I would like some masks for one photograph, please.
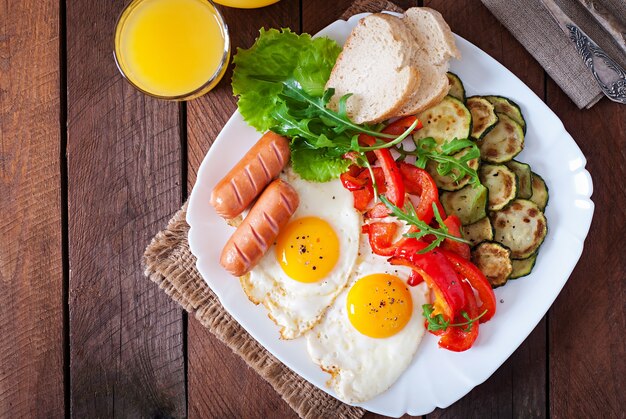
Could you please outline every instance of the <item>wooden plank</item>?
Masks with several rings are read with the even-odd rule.
[[[436,411],[428,417],[543,417],[547,416],[546,407],[546,324],[544,318],[527,339],[494,375],[458,402],[446,409]],[[540,97],[544,96],[544,71],[530,55],[480,2],[466,0],[452,2],[440,0],[426,0],[423,5],[440,10],[453,31],[476,45],[512,71]],[[494,92],[476,92],[469,90],[468,95]],[[505,96],[507,92],[496,92]]]
[[[17,2],[0,2],[0,51],[0,179],[0,238],[0,328],[0,417],[62,417],[65,412],[63,393],[63,291],[61,197],[60,126],[59,3],[51,0],[26,0]]]
[[[592,417],[623,418],[626,401],[626,386],[625,343],[623,332],[626,327],[625,299],[626,245],[623,238],[626,234],[626,191],[619,181],[626,176],[626,154],[624,148],[626,141],[626,106],[614,103],[605,98],[589,110],[578,110],[556,84],[551,79],[548,84],[547,104],[556,112],[587,158],[587,168],[593,177],[595,212],[591,229],[581,259],[550,312],[549,322],[550,412],[554,418]]]
[[[302,9],[303,31],[313,34],[340,18],[347,9],[352,6],[356,2],[349,0],[339,0],[330,2],[322,0],[311,0],[303,2]],[[416,0],[390,0],[391,2],[404,9],[414,6],[417,6],[419,2]],[[378,0],[373,1],[375,4]]]
[[[190,316],[188,336],[189,357],[188,362],[188,396],[190,417],[273,417],[288,418],[297,416],[272,388],[240,358],[234,354],[213,336],[194,318]],[[213,141],[236,108],[236,101],[232,94],[230,83],[232,72],[230,69],[216,89],[204,96],[188,103],[188,121],[187,125],[188,139],[188,189],[190,193],[195,181],[198,168]],[[299,2],[283,0],[277,4],[260,9],[250,10],[235,9],[223,7],[220,8],[229,27],[231,39],[231,48],[234,54],[237,47],[248,48],[254,41],[260,27],[288,27],[299,31]]]
[[[181,417],[186,415],[182,310],[154,285],[142,276],[142,256],[145,246],[181,204],[181,157],[178,104],[149,98],[136,91],[119,76],[112,56],[113,34],[116,20],[125,2],[91,1],[67,2],[68,94],[68,188],[69,209],[71,405],[72,414],[77,417]]]

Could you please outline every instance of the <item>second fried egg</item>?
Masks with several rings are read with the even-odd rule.
[[[373,254],[364,234],[361,241],[360,254],[352,281],[336,299],[320,323],[307,334],[307,348],[312,361],[332,375],[328,383],[335,391],[339,399],[349,403],[358,403],[372,398],[388,389],[400,376],[410,364],[425,332],[424,319],[421,313],[423,304],[427,304],[428,290],[424,283],[413,287],[406,284],[411,270],[403,266],[390,266],[384,257]]]

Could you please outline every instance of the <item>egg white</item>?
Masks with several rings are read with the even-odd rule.
[[[388,338],[372,338],[362,334],[352,326],[347,313],[347,295],[352,285],[360,278],[375,273],[386,273],[396,276],[406,282],[411,270],[403,266],[391,266],[385,258],[372,253],[366,235],[363,235],[356,269],[349,285],[339,295],[322,320],[306,335],[308,352],[313,362],[332,375],[327,384],[333,388],[338,398],[346,403],[356,403],[368,400],[385,391],[395,382],[410,364],[425,332],[424,320],[422,314],[422,305],[428,303],[428,287],[423,283],[409,288],[412,299],[413,311],[410,320],[400,332]]]
[[[289,277],[283,270],[276,258],[276,249],[273,245],[255,268],[247,275],[241,278],[241,285],[251,301],[262,304],[267,308],[269,317],[280,327],[281,337],[285,339],[297,338],[316,324],[348,282],[355,265],[358,251],[362,217],[353,207],[353,195],[343,187],[339,179],[323,183],[316,183],[303,180],[289,168],[280,177],[289,183],[299,193],[300,203],[290,221],[304,217],[315,216],[328,222],[335,232],[339,240],[339,259],[330,273],[320,281],[312,283],[299,282]]]

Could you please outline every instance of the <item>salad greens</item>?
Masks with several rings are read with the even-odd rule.
[[[346,103],[350,95],[343,96],[338,102],[337,112],[326,107],[334,94],[334,88],[324,89],[341,48],[335,41],[325,37],[313,38],[307,34],[298,35],[287,29],[261,29],[260,34],[254,45],[248,49],[238,49],[233,61],[235,65],[232,81],[233,93],[239,97],[238,108],[245,121],[260,132],[270,130],[290,138],[292,168],[305,180],[323,182],[333,179],[345,172],[353,161],[344,158],[345,154],[352,151],[361,156],[367,151],[394,147],[403,156],[414,153],[417,158],[416,166],[424,168],[428,159],[437,161],[440,174],[444,175],[449,173],[460,178],[469,174],[473,182],[478,182],[478,175],[467,164],[479,151],[471,140],[457,140],[446,145],[440,153],[434,140],[427,138],[419,141],[415,152],[405,152],[400,143],[417,125],[417,121],[400,136],[381,133],[382,126],[373,126],[353,123],[347,115]],[[375,138],[374,144],[366,147],[358,144],[361,133]],[[465,147],[471,147],[470,151],[458,160],[452,155]],[[386,143],[383,139],[394,140]]]
[[[325,85],[341,48],[335,42],[327,38],[312,39],[308,34],[296,35],[288,29],[276,30],[262,30],[255,44],[248,50],[239,49],[234,60],[236,65],[233,75],[233,93],[239,96],[238,108],[245,121],[261,132],[269,130],[291,138],[292,164],[295,171],[305,180],[323,182],[339,176],[353,163],[342,156],[349,151],[360,153],[371,150],[392,147],[404,139],[416,126],[417,122],[400,137],[379,132],[382,127],[353,123],[347,115],[346,106],[347,94],[339,100],[337,112],[326,107],[334,94],[334,89],[325,89]],[[360,134],[366,134],[376,138],[395,139],[388,143],[378,139],[372,146],[361,147],[357,141]]]
[[[466,311],[462,311],[461,315],[467,321],[459,323],[452,323],[444,318],[442,314],[432,315],[434,311],[434,304],[423,304],[422,307],[423,312],[422,313],[427,320],[428,325],[427,327],[429,331],[437,331],[446,330],[449,326],[458,327],[462,327],[464,332],[468,332],[471,330],[473,323],[477,322],[486,314],[488,310],[485,310],[475,318],[471,319]]]
[[[418,231],[405,234],[402,236],[420,239],[428,235],[432,235],[435,239],[425,248],[419,251],[420,254],[426,253],[438,247],[446,238],[451,240],[469,244],[467,240],[450,234],[448,228],[445,224],[438,209],[437,205],[433,202],[432,206],[435,218],[440,227],[433,227],[423,221],[417,216],[416,211],[411,201],[407,200],[404,209],[399,208],[382,195],[379,195],[379,198],[391,212],[390,215],[395,217],[400,220],[417,227]]]
[[[260,29],[260,35],[253,46],[248,49],[238,48],[233,60],[235,67],[232,79],[233,94],[239,96],[238,107],[245,121],[259,131],[264,132],[272,128],[276,123],[271,111],[281,102],[279,95],[283,89],[282,81],[291,79],[296,81],[306,93],[317,97],[322,96],[326,82],[341,50],[340,46],[333,40],[323,37],[314,39],[308,34],[297,35],[288,29]]]
[[[480,151],[476,144],[470,139],[455,139],[440,146],[433,137],[427,137],[417,141],[415,150],[411,151],[407,151],[400,144],[396,149],[400,154],[402,159],[409,155],[414,155],[416,159],[415,165],[423,169],[425,168],[428,161],[432,160],[438,163],[437,168],[437,172],[442,176],[449,175],[453,181],[458,181],[467,176],[469,177],[469,183],[473,185],[480,185],[480,180],[476,170],[471,167],[468,163],[472,160],[480,158]],[[467,148],[467,152],[461,156],[454,155]]]

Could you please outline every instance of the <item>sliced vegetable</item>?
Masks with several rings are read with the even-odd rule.
[[[397,247],[394,242],[397,235],[398,225],[393,222],[376,222],[365,226],[369,237],[369,242],[373,252],[378,255],[385,256],[389,256],[393,255]]]
[[[387,200],[384,196],[380,195],[380,199],[387,207],[391,211],[391,215],[410,226],[409,232],[405,233],[404,237],[424,240],[428,245],[419,251],[421,253],[426,253],[436,248],[446,239],[462,242],[467,242],[458,235],[450,233],[435,202],[432,205],[434,216],[436,223],[428,224],[418,218],[414,207],[411,201],[408,201],[403,209],[396,206]]]
[[[448,95],[453,97],[465,103],[466,96],[465,95],[465,90],[462,82],[460,78],[455,74],[451,72],[447,72],[447,76],[449,83],[450,87]]]
[[[512,260],[512,272],[509,279],[514,279],[522,277],[530,274],[536,262],[537,255],[536,253],[525,259]]]
[[[479,175],[481,182],[489,191],[488,200],[488,208],[490,211],[499,210],[503,208],[516,197],[517,191],[517,184],[516,177],[512,170],[504,165],[484,164],[480,166]]]
[[[464,315],[457,316],[453,322],[460,325],[450,325],[442,335],[438,343],[439,346],[445,349],[456,352],[461,352],[470,349],[478,337],[479,329],[479,323],[471,320],[477,318],[482,314],[478,308],[472,289],[466,282],[461,281],[461,285],[466,297],[467,304],[464,311]],[[465,323],[469,323],[468,326],[460,326]]]
[[[490,219],[487,217],[485,217],[480,220],[469,225],[463,226],[461,230],[464,238],[469,241],[471,246],[475,246],[485,241],[490,241],[494,239],[493,230]]]
[[[402,135],[405,131],[411,127],[417,120],[418,124],[414,127],[414,132],[415,132],[423,127],[421,121],[418,121],[415,116],[408,116],[396,120],[385,127],[382,131],[383,133],[398,136]]]
[[[530,200],[535,203],[536,203],[539,208],[544,211],[549,199],[548,190],[547,186],[545,182],[542,177],[532,171],[532,179],[531,183],[532,189],[532,194]]]
[[[471,260],[485,275],[490,284],[494,288],[504,285],[512,272],[512,267],[510,255],[511,251],[498,243],[494,242],[483,242],[474,249],[471,254]]]
[[[447,320],[451,320],[455,318],[467,304],[467,300],[459,279],[451,264],[443,254],[437,250],[425,253],[418,253],[425,248],[428,244],[416,239],[408,239],[402,247],[398,248],[394,256],[389,260],[392,265],[400,265],[409,266],[420,274],[428,285],[435,295],[434,305],[435,309],[434,314],[442,314]]]
[[[502,163],[510,160],[522,151],[524,143],[524,134],[520,125],[512,119],[503,114],[498,114],[499,121],[494,128],[477,142],[483,160],[493,163]]]
[[[432,177],[439,188],[446,191],[452,191],[459,190],[470,182],[471,178],[469,174],[464,176],[460,179],[456,180],[461,174],[457,168],[452,169],[453,174],[441,175],[439,173],[440,166],[442,163],[430,159],[426,165],[426,169]],[[466,162],[468,167],[476,171],[479,166],[479,158],[474,158]],[[455,159],[460,160],[471,150],[465,149],[451,156]]]
[[[442,248],[453,252],[466,259],[470,260],[470,249],[469,244],[446,238],[441,245]],[[461,223],[458,217],[454,215],[449,215],[444,221],[444,223],[448,229],[448,233],[459,238],[463,238],[461,231]]]
[[[495,295],[491,286],[484,274],[471,262],[452,252],[447,251],[443,249],[438,250],[444,254],[459,276],[466,279],[478,294],[481,303],[479,307],[479,313],[487,312],[481,317],[480,322],[483,323],[492,318],[496,311],[496,302]]]
[[[458,191],[450,192],[443,192],[440,199],[445,211],[448,215],[453,214],[460,218],[462,225],[472,224],[486,216],[486,206],[488,198],[488,189],[482,185],[477,186],[467,186]]]
[[[532,177],[530,165],[514,160],[505,163],[506,166],[514,172],[517,178],[518,189],[517,193],[517,197],[524,199],[529,199],[532,195]]]
[[[485,96],[485,98],[491,102],[494,106],[496,112],[501,113],[506,115],[517,122],[522,128],[525,135],[526,132],[526,124],[520,108],[514,101],[505,97],[499,96]]]
[[[491,213],[491,220],[494,227],[494,239],[511,250],[511,257],[514,259],[524,259],[531,256],[539,247],[543,242],[547,233],[547,226],[546,219],[543,213],[535,203],[529,200],[515,199],[512,203],[502,210]]]
[[[385,195],[389,200],[391,202],[400,207],[404,206],[405,192],[405,188],[400,171],[396,163],[391,154],[390,150],[386,149],[379,150],[375,150],[374,152],[376,156],[384,174],[386,189]]]
[[[470,110],[472,117],[472,138],[477,139],[481,138],[492,129],[494,128],[498,121],[498,117],[494,109],[494,105],[487,100],[487,99],[480,96],[473,96],[466,99],[466,107]]]
[[[420,197],[419,203],[415,209],[416,214],[418,218],[428,224],[433,220],[433,203],[438,203],[439,199],[438,191],[435,183],[431,176],[424,170],[413,165],[401,162],[399,167],[405,187],[407,193]]]
[[[469,138],[471,133],[472,119],[471,114],[467,107],[459,100],[450,96],[446,96],[440,103],[416,116],[423,123],[423,128],[413,135],[414,141],[424,138],[433,137],[439,145],[452,141],[454,139],[464,139]]]
[[[366,168],[362,168],[352,165],[346,173],[341,174],[340,178],[344,187],[353,192],[354,202],[354,207],[359,211],[365,211],[374,197],[374,191],[370,171]],[[386,185],[383,170],[379,167],[373,167],[372,172],[374,175],[377,187],[379,193],[386,193]]]

